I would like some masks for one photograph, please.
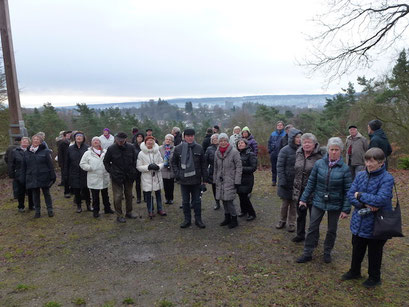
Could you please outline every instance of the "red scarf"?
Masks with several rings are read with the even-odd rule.
[[[219,146],[219,150],[221,153],[223,158],[224,154],[228,148],[229,146],[229,144],[227,144],[227,146],[223,148]]]

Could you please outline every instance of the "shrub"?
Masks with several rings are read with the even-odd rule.
[[[398,159],[398,168],[406,170],[409,170],[409,156],[403,156]]]
[[[59,303],[52,301],[46,303],[45,302],[44,307],[59,307],[63,306]]]

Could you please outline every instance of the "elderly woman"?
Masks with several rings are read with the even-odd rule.
[[[24,170],[24,159],[27,149],[30,145],[30,139],[27,137],[22,137],[20,142],[20,146],[14,149],[8,164],[8,173],[9,177],[13,179],[13,186],[14,198],[18,200],[18,211],[21,213],[25,211],[25,206],[24,204],[25,200],[25,196],[27,193],[28,199],[29,210],[34,210],[34,206],[31,191],[26,190],[26,186]]]
[[[249,148],[254,152],[257,157],[258,153],[258,144],[254,137],[251,133],[249,128],[247,126],[243,128],[241,133],[241,137],[247,139]]]
[[[307,212],[308,210],[311,217],[312,199],[313,194],[307,199],[306,206],[298,206],[298,201],[302,194],[308,182],[308,179],[315,163],[323,157],[320,151],[320,146],[315,136],[310,133],[306,133],[301,136],[301,147],[297,150],[295,158],[295,167],[294,165],[295,172],[293,190],[293,199],[296,203],[297,211],[297,235],[291,240],[294,242],[302,242],[305,238],[305,229]]]
[[[170,162],[173,156],[174,148],[173,141],[174,143],[174,136],[171,134],[167,134],[165,137],[164,144],[159,147],[159,151],[161,155],[164,162],[164,168],[161,170],[166,201],[165,204],[173,204],[174,194],[174,174],[171,168],[171,164]]]
[[[135,183],[135,187],[137,198],[137,203],[141,203],[142,194],[141,189],[141,171],[140,173],[137,169],[136,172]],[[135,143],[134,143],[136,154],[136,158],[138,157],[139,153],[141,150],[140,146],[144,141],[145,137],[143,133],[141,132],[137,132],[134,137],[135,137]],[[145,201],[146,201],[145,197],[144,200]]]
[[[231,146],[236,147],[237,143],[237,142],[241,137],[241,128],[239,126],[235,126],[233,129],[233,134],[230,136],[229,143]]]
[[[147,206],[149,217],[152,219],[154,216],[154,208],[152,196],[152,192],[155,192],[155,195],[157,203],[157,210],[158,214],[162,216],[166,216],[165,210],[164,212],[162,208],[161,190],[163,186],[162,174],[160,170],[164,168],[164,163],[159,150],[159,146],[155,142],[155,138],[152,136],[147,136],[144,143],[141,144],[141,151],[138,156],[137,163],[137,168],[142,174],[141,178],[142,180],[142,188],[144,192],[147,202]]]
[[[315,247],[317,246],[319,237],[319,226],[326,211],[328,218],[328,227],[325,241],[324,242],[324,255],[323,259],[326,264],[332,262],[331,254],[336,238],[337,229],[339,217],[343,219],[348,217],[350,210],[350,204],[347,197],[347,193],[351,185],[351,174],[348,167],[343,161],[341,154],[343,147],[343,141],[338,137],[333,137],[328,140],[327,148],[328,154],[322,159],[317,161],[314,166],[309,177],[307,185],[299,201],[299,205],[306,207],[309,198],[314,192],[310,223],[305,242],[303,255],[297,259],[297,263],[304,263],[312,260],[312,254]]]
[[[91,145],[81,158],[79,166],[81,167],[81,169],[87,172],[87,187],[91,190],[93,210],[93,214],[94,218],[99,218],[100,204],[99,194],[101,193],[104,206],[104,212],[107,214],[113,214],[114,212],[111,208],[108,195],[109,175],[104,166],[103,161],[106,151],[101,146],[101,142],[99,137],[94,137],[92,140]]]
[[[69,180],[69,183],[74,193],[74,201],[77,206],[77,214],[82,212],[81,200],[85,198],[87,209],[88,211],[92,211],[91,204],[90,195],[89,190],[87,186],[87,172],[83,170],[80,166],[80,162],[82,157],[88,149],[88,145],[85,144],[85,136],[83,132],[77,131],[74,135],[74,144],[69,146],[65,163],[65,174],[69,177],[63,180]]]
[[[392,203],[394,179],[392,175],[386,171],[385,162],[386,158],[382,149],[373,147],[366,152],[364,157],[365,161],[366,171],[358,173],[348,192],[348,197],[351,203],[354,207],[350,228],[352,233],[352,258],[350,270],[342,276],[343,280],[357,279],[361,277],[361,264],[368,247],[368,279],[362,284],[368,288],[375,287],[381,283],[381,268],[383,249],[387,239],[378,239],[373,238],[374,220],[375,218],[374,213],[381,208],[384,210],[392,210]],[[369,209],[369,212],[364,209]]]
[[[109,132],[111,132],[109,128],[104,128],[103,133],[100,137],[101,145],[102,148],[106,150],[107,148],[113,144],[114,144],[114,136]]]
[[[296,208],[297,204],[293,200],[293,185],[295,174],[295,168],[294,168],[297,149],[301,146],[301,138],[302,132],[294,128],[289,130],[288,145],[281,149],[278,156],[277,163],[278,187],[277,194],[282,200],[280,211],[280,219],[276,227],[278,229],[282,229],[286,224],[288,218],[288,232],[295,232],[296,212]]]
[[[205,153],[205,158],[206,164],[208,171],[209,177],[209,182],[212,186],[212,190],[215,201],[214,210],[216,210],[220,209],[220,200],[216,199],[216,185],[213,181],[214,167],[214,163],[215,155],[218,145],[218,140],[219,134],[213,134],[211,137],[211,144],[207,149]]]
[[[242,163],[239,152],[234,147],[229,144],[229,139],[226,133],[221,133],[218,138],[219,146],[215,155],[213,181],[216,185],[216,199],[222,200],[225,212],[225,219],[219,226],[224,226],[228,225],[229,228],[233,228],[238,226],[237,215],[233,201],[236,195],[237,189],[241,183],[242,171]]]
[[[35,218],[40,218],[41,214],[40,197],[40,188],[42,191],[44,196],[49,218],[54,216],[52,204],[52,200],[49,189],[56,182],[56,176],[51,156],[51,152],[43,143],[42,137],[38,135],[34,135],[32,138],[32,145],[28,148],[26,153],[24,156],[24,163],[25,185],[26,189],[30,189],[32,194],[35,211]]]

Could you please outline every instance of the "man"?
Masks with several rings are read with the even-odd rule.
[[[206,134],[202,143],[203,151],[205,154],[207,149],[211,144],[211,140],[210,139],[213,133],[213,132],[212,128],[208,128],[206,132]]]
[[[286,134],[281,140],[280,143],[280,150],[287,145],[288,145],[288,134],[290,130],[291,129],[295,127],[291,124],[289,124],[285,126],[284,130]]]
[[[179,145],[182,141],[182,137],[181,135],[180,128],[178,127],[173,127],[171,133],[174,137],[174,146],[175,146]]]
[[[364,156],[368,148],[368,143],[365,137],[362,136],[358,131],[356,125],[350,125],[348,129],[349,129],[349,135],[346,140],[346,162],[349,167],[352,177],[353,181],[357,173],[365,169],[365,163]]]
[[[276,186],[277,178],[277,170],[276,168],[278,155],[281,148],[281,139],[287,134],[284,130],[284,124],[281,120],[276,123],[276,130],[272,132],[269,138],[268,143],[268,151],[270,155],[271,166],[272,174],[272,186]]]
[[[108,128],[104,128],[103,133],[99,138],[100,138],[101,143],[101,147],[106,150],[109,149],[107,148],[113,144],[114,144],[114,137],[111,133],[110,135],[110,129]]]
[[[13,156],[12,158],[13,152],[13,150],[20,146],[21,138],[22,137],[16,137],[14,140],[14,144],[9,146],[6,151],[5,155],[4,156],[4,160],[6,164],[7,166],[10,160],[11,162],[13,158]]]
[[[201,197],[200,199],[201,186],[207,182],[208,178],[207,169],[202,146],[195,142],[195,130],[187,128],[184,132],[185,141],[176,147],[171,162],[172,167],[175,177],[180,183],[182,198],[182,203],[184,215],[184,220],[180,226],[182,228],[188,228],[191,224],[191,210],[190,206],[192,202],[195,216],[195,225],[201,228],[205,228],[205,224],[202,222],[201,215]]]
[[[383,130],[382,128],[381,130],[382,125],[382,121],[375,119],[376,120],[371,120],[368,124],[368,133],[370,140],[369,146],[368,149],[375,147],[382,149],[384,153],[386,158],[385,162],[386,170],[388,167],[388,162],[387,158],[391,155],[392,151],[392,149],[387,137]]]
[[[132,138],[132,142],[130,143],[135,144],[137,141],[136,140],[138,132],[139,132],[139,129],[137,127],[133,127],[132,130],[133,137]]]
[[[61,141],[58,146],[58,164],[61,170],[61,176],[62,180],[60,186],[64,186],[64,196],[65,198],[69,198],[71,197],[69,184],[68,180],[66,181],[65,182],[63,178],[67,177],[65,173],[65,167],[64,167],[67,156],[68,149],[70,145],[70,140],[72,132],[73,131],[64,131],[63,133],[63,137]]]
[[[132,212],[132,190],[133,182],[136,177],[136,152],[133,145],[126,143],[127,135],[120,131],[115,137],[115,143],[109,147],[105,155],[103,163],[108,173],[110,173],[114,200],[114,205],[117,216],[117,221],[120,223],[125,223],[126,221],[123,215],[122,208],[122,198],[125,194],[126,210],[125,217],[132,219],[137,218]]]

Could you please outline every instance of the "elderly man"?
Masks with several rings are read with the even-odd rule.
[[[125,195],[126,207],[126,212],[125,217],[133,219],[137,217],[132,212],[132,190],[133,182],[136,177],[136,164],[137,156],[134,147],[126,142],[127,136],[124,132],[119,132],[115,137],[115,143],[107,149],[103,163],[111,178],[115,210],[117,214],[117,221],[120,223],[126,223],[122,210],[122,200],[123,194]]]
[[[348,129],[350,134],[346,140],[346,160],[352,175],[352,181],[358,172],[365,169],[365,165],[364,156],[368,148],[368,143],[365,137],[362,136],[358,131],[356,125],[350,125]]]

